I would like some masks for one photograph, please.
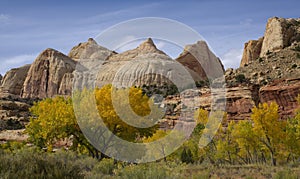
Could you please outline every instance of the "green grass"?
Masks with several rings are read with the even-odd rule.
[[[185,164],[177,162],[165,162],[163,161],[143,164],[132,164],[121,162],[115,162],[111,159],[105,159],[101,161],[98,161],[88,156],[76,154],[76,153],[68,151],[61,151],[54,153],[49,153],[41,151],[33,147],[29,148],[26,148],[14,150],[14,152],[0,150],[0,178],[85,178],[121,178],[136,179],[143,178],[147,179],[184,178],[240,178],[287,178],[291,179],[300,177],[300,169],[299,164],[280,166],[275,167],[267,165],[224,165],[216,166],[209,164]]]

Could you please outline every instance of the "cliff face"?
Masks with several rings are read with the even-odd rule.
[[[73,47],[70,51],[68,55],[71,58],[76,61],[78,61],[86,59],[102,59],[105,55],[105,57],[110,55],[111,53],[112,55],[112,51],[109,50],[97,44],[97,43],[94,39],[90,38],[89,38],[87,42],[81,43],[80,43],[76,46]]]
[[[261,51],[260,56],[261,57],[265,55],[269,52],[280,50],[291,45],[294,41],[300,41],[299,37],[300,37],[299,31],[300,23],[300,19],[288,19],[273,17],[275,18],[270,18],[267,23],[265,34],[264,33],[264,38]]]
[[[184,84],[190,79],[190,74],[177,62],[173,60],[167,55],[163,52],[157,49],[152,40],[153,39],[148,39],[145,41],[136,48],[122,53],[113,55],[109,57],[107,61],[103,64],[97,76],[96,83],[97,86],[101,86],[105,84],[113,83],[115,86],[122,87],[137,86],[150,85],[154,85],[161,86],[165,84],[175,83]]]
[[[58,94],[61,83],[63,78],[66,73],[71,73],[74,71],[76,64],[71,58],[53,49],[47,49],[41,53],[34,62],[31,66],[25,79],[22,93],[20,97],[27,98],[41,98],[52,97]]]
[[[300,42],[300,18],[296,19],[287,19],[275,17],[269,19],[267,23],[265,31],[264,36],[258,40],[251,40],[245,44],[243,56],[240,67],[243,67],[248,64],[256,60],[259,60],[259,57],[262,58],[270,54],[270,53],[279,51],[285,48],[290,46],[294,43]]]
[[[268,102],[273,101],[277,103],[280,107],[279,109],[280,115],[284,118],[286,118],[293,115],[294,111],[297,107],[299,107],[297,102],[296,99],[297,97],[300,93],[300,78],[298,79],[294,79],[291,81],[286,81],[275,83],[274,84],[262,87],[259,91],[259,96],[260,102]]]
[[[26,65],[24,66],[19,68],[15,68],[8,71],[3,78],[2,81],[0,89],[1,94],[2,93],[9,93],[15,95],[20,95],[23,87],[23,84],[27,75],[30,65]]]
[[[300,24],[300,19],[287,19],[274,17],[268,20],[264,36],[258,40],[250,41],[246,43],[240,68],[226,72],[227,85],[232,86],[240,85],[236,81],[237,77],[241,75],[245,77],[243,84],[254,84],[259,86],[259,91],[257,94],[260,103],[275,101],[280,107],[280,111],[281,117],[286,118],[292,115],[297,106],[296,98],[300,93]]]
[[[206,42],[202,41],[198,41],[197,43],[191,45],[187,45],[184,50],[179,56],[176,60],[177,61],[187,68],[193,77],[195,81],[207,80],[209,77],[210,79],[222,76],[224,72],[224,68],[221,62],[210,50]]]
[[[0,96],[0,129],[11,129],[22,128],[30,116],[28,109],[36,98],[40,99],[60,95],[70,96],[74,85],[82,87],[87,83],[94,83],[99,86],[112,83],[116,86],[121,87],[151,85],[161,86],[172,83],[176,85],[188,85],[194,81],[203,81],[213,78],[222,76],[224,72],[223,66],[219,59],[210,51],[207,44],[202,41],[186,46],[183,52],[174,60],[156,47],[152,40],[148,39],[136,48],[119,54],[97,44],[92,38],[72,48],[68,56],[52,49],[47,49],[40,54],[32,64],[8,71],[1,81]],[[230,69],[225,72],[226,86],[226,110],[229,120],[242,120],[250,118],[251,109],[259,103],[274,101],[278,103],[281,117],[286,118],[292,115],[298,105],[295,99],[300,92],[300,19],[293,19],[271,18],[268,22],[264,36],[258,40],[252,40],[246,43],[240,69]],[[166,126],[172,127],[179,119],[180,112],[183,105],[179,96],[167,96],[164,104],[167,108],[167,113],[165,117]],[[191,96],[186,100],[192,103],[197,102],[199,108],[210,110],[211,106],[211,93],[209,87],[202,87],[194,90],[197,95]],[[89,73],[97,68],[96,73]]]
[[[263,38],[258,39],[260,40],[251,40],[244,45],[244,50],[240,66],[243,67],[248,64],[255,60],[260,56],[263,40]]]
[[[241,62],[240,68],[236,69],[229,69],[225,72],[226,86],[226,110],[228,120],[241,120],[250,119],[251,112],[252,108],[260,103],[265,103],[276,102],[279,106],[279,112],[282,119],[285,119],[293,115],[294,112],[299,106],[295,98],[300,94],[300,35],[300,19],[270,18],[268,22],[264,36],[258,40],[251,40],[245,44],[243,55]],[[165,119],[172,122],[163,123],[170,128],[175,124],[174,119],[179,117],[173,117],[180,114],[181,102],[179,96],[168,97],[164,104],[169,107],[168,114]],[[202,89],[198,91],[200,95],[195,97],[191,101],[195,100],[199,101],[199,108],[210,110],[211,106],[211,94],[209,89]],[[197,67],[198,70],[203,71],[203,69]]]

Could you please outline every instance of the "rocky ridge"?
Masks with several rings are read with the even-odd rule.
[[[274,101],[279,105],[279,112],[282,119],[287,118],[293,115],[295,109],[299,107],[296,98],[300,93],[300,19],[285,19],[275,17],[268,20],[264,37],[257,40],[251,40],[245,44],[244,50],[241,62],[241,67],[237,69],[228,69],[225,71],[226,87],[226,110],[228,120],[242,120],[250,118],[252,108],[260,103],[266,102],[268,103]],[[179,96],[169,96],[165,102],[169,109],[174,109],[173,114],[169,111],[170,115],[166,116],[165,126],[171,127],[175,124],[174,119],[177,119],[174,114],[180,114],[180,106],[182,105]],[[203,88],[198,91],[200,95],[196,97],[200,105],[197,107],[210,110],[211,106],[211,98],[210,89]]]
[[[245,44],[243,56],[240,67],[243,67],[248,64],[259,59],[260,56],[262,58],[273,52],[279,51],[287,47],[289,47],[294,43],[300,42],[300,18],[292,19],[287,19],[283,18],[273,17],[268,20],[264,36],[258,40],[251,40]]]
[[[190,76],[196,81],[206,81],[212,77],[220,77],[224,72],[222,64],[218,58],[210,51],[207,44],[202,41],[187,46],[175,61],[156,47],[152,40],[148,39],[135,49],[118,54],[97,44],[92,38],[87,41],[74,46],[67,56],[53,49],[47,49],[40,54],[32,64],[9,71],[1,81],[0,94],[0,130],[22,128],[30,116],[28,109],[35,100],[58,95],[71,95],[73,85],[81,85],[96,80],[96,85],[100,86],[110,83],[123,87],[134,85],[138,86],[149,85],[163,85],[171,83],[173,79],[185,84]],[[284,118],[292,115],[294,110],[298,106],[295,99],[300,92],[300,66],[299,19],[293,19],[271,18],[268,22],[264,36],[258,40],[253,40],[246,43],[240,69],[229,69],[225,71],[226,87],[226,109],[229,120],[240,120],[249,119],[253,107],[259,103],[275,101],[280,105],[280,114]],[[178,121],[182,106],[179,95],[167,96],[164,104],[168,111],[161,125],[170,128]],[[211,98],[210,89],[205,85],[195,90],[188,99],[199,102],[197,108],[211,109]],[[89,73],[95,69],[98,69],[97,73]]]
[[[8,71],[1,81],[0,94],[0,114],[1,120],[0,129],[16,129],[23,128],[25,124],[29,121],[30,114],[28,109],[32,105],[34,101],[58,95],[63,95],[67,96],[71,95],[73,85],[86,83],[90,80],[96,80],[96,84],[99,86],[110,83],[118,84],[121,86],[129,86],[134,85],[138,86],[147,85],[164,85],[167,83],[172,83],[171,80],[176,80],[180,83],[184,84],[188,81],[189,75],[184,69],[181,64],[172,59],[162,51],[157,49],[151,38],[148,39],[135,49],[118,54],[98,45],[95,40],[90,38],[87,42],[81,43],[71,49],[68,56],[56,50],[49,48],[40,53],[31,65],[28,65]],[[206,57],[202,60],[210,60],[211,55],[213,59],[217,59],[211,52],[207,52]],[[98,66],[102,67],[96,75],[89,72]],[[197,42],[203,46],[202,50],[208,50],[207,45],[203,42]],[[188,63],[184,63],[188,70],[190,66]],[[195,70],[193,75],[201,76]],[[82,80],[74,81],[75,77]],[[177,72],[184,71],[181,73]]]

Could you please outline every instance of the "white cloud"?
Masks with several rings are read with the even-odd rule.
[[[240,64],[241,58],[242,60],[243,49],[231,49],[223,55],[221,56],[221,60],[224,65],[225,68],[238,68]]]
[[[1,24],[0,25],[4,23],[6,23],[10,20],[10,16],[6,14],[0,14],[0,22]]]
[[[1,63],[0,70],[0,74],[4,75],[7,71],[13,68],[16,68],[22,66],[26,64],[30,64],[34,61],[37,56],[37,54],[23,54],[25,55],[21,55],[10,57],[11,58],[1,59],[0,62]]]

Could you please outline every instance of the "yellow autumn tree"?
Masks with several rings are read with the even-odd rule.
[[[287,120],[286,133],[287,133],[286,142],[287,151],[289,152],[287,159],[287,161],[291,161],[289,160],[295,161],[300,155],[300,108],[297,108],[295,111],[295,116],[290,118]],[[297,100],[299,105],[300,105],[300,96],[299,94],[296,100]]]
[[[26,128],[26,130],[30,137],[30,140],[40,147],[47,147],[51,149],[53,144],[59,140],[73,137],[73,150],[78,150],[79,148],[83,148],[88,151],[92,156],[100,159],[106,156],[102,152],[98,152],[86,139],[81,130],[83,128],[95,133],[84,133],[89,136],[94,135],[98,138],[92,142],[106,142],[108,147],[110,142],[109,140],[102,140],[103,136],[99,135],[107,128],[115,135],[131,142],[138,142],[140,138],[151,136],[157,130],[157,124],[153,122],[158,119],[151,121],[152,126],[147,128],[138,128],[128,124],[122,120],[124,116],[120,116],[115,110],[112,100],[113,89],[112,85],[107,85],[99,89],[92,90],[84,89],[81,91],[74,92],[73,98],[67,97],[56,97],[52,99],[46,99],[34,104],[30,110],[34,117],[32,117],[29,124]],[[116,90],[115,95],[121,105],[129,105],[126,103],[121,103],[128,97],[130,107],[137,117],[144,118],[136,123],[144,122],[148,120],[145,116],[151,113],[151,109],[157,109],[152,107],[153,103],[147,96],[143,95],[142,89],[133,87],[128,89],[122,89]],[[73,105],[74,105],[73,101],[81,111],[75,115]],[[99,121],[98,115],[100,115],[105,125],[98,125]],[[85,122],[80,121],[80,128],[77,122],[77,117]],[[91,101],[96,100],[95,107]],[[94,112],[94,107],[98,108]],[[126,110],[124,114],[126,116]]]
[[[273,165],[277,165],[277,161],[276,158],[280,156],[279,155],[281,150],[284,146],[284,142],[285,136],[284,129],[286,124],[285,121],[283,121],[279,120],[278,107],[278,106],[275,102],[271,102],[273,103],[267,104],[268,103],[259,104],[259,106],[253,108],[251,118],[252,119],[254,124],[253,126],[253,130],[256,136],[258,137],[258,141],[269,151],[269,155],[271,159]]]
[[[156,121],[159,119],[150,119],[143,116],[147,116],[151,113],[151,109],[155,110],[154,104],[147,96],[143,94],[142,89],[134,87],[127,89],[116,89],[111,85],[107,85],[95,91],[96,103],[98,111],[107,128],[113,133],[119,137],[128,141],[134,141],[139,138],[152,136],[157,129],[158,125],[152,121]],[[150,126],[152,127],[143,128],[135,127],[127,123],[127,120],[137,126],[140,126],[141,123],[150,123],[146,126]],[[128,99],[128,103],[126,103],[126,99]],[[131,115],[136,113],[136,116]],[[150,108],[151,105],[154,108]],[[131,120],[134,118],[134,121]],[[115,110],[118,109],[118,111]]]
[[[30,123],[26,127],[26,131],[30,136],[29,140],[35,144],[40,147],[46,147],[50,150],[52,150],[53,144],[60,140],[65,139],[69,139],[72,135],[73,139],[73,149],[75,150],[79,149],[82,150],[87,149],[94,157],[95,151],[93,148],[88,142],[83,135],[77,123],[73,109],[72,101],[70,97],[65,98],[63,97],[56,97],[52,99],[46,99],[34,104],[30,110],[34,117],[30,118]]]

